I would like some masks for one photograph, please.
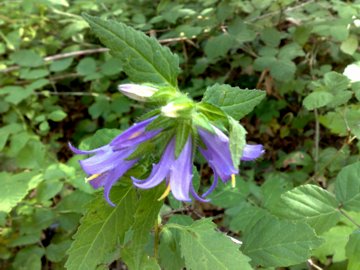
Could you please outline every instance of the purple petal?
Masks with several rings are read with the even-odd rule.
[[[199,196],[195,190],[192,184],[190,187],[190,192],[193,197],[197,200],[205,203],[210,201],[209,199],[205,199]]]
[[[138,123],[136,123],[115,138],[110,142],[110,146],[117,150],[117,149],[121,149],[129,146],[129,142],[131,142],[131,146],[132,144],[136,138],[140,137],[143,138],[142,136],[145,132],[146,127],[158,116],[153,117]],[[150,138],[145,137],[143,140],[139,140],[143,141]],[[150,135],[154,136],[158,133],[155,134],[154,132]],[[138,144],[140,142],[138,141],[137,141]]]
[[[246,144],[243,150],[241,160],[246,161],[250,161],[258,158],[266,151],[263,149],[263,145],[260,144],[256,145],[252,145]]]
[[[68,141],[68,145],[70,149],[70,150],[76,154],[91,154],[96,153],[105,149],[103,148],[106,148],[106,145],[92,150],[81,150],[76,148],[69,142]]]
[[[218,177],[215,171],[214,175],[214,179],[212,184],[208,190],[203,194],[200,196],[204,198],[205,197],[209,195],[214,190],[218,183]]]
[[[140,188],[146,189],[151,188],[157,185],[163,181],[165,179],[169,172],[171,167],[175,160],[175,156],[174,152],[175,146],[175,139],[172,139],[166,148],[158,164],[153,165],[153,167],[152,171],[150,175],[147,179],[143,180],[140,180],[133,177],[132,178],[134,185]]]
[[[180,201],[191,201],[191,198],[189,196],[189,192],[192,179],[192,147],[191,136],[189,136],[185,145],[180,154],[173,164],[170,169],[170,183],[171,191],[175,198]]]
[[[104,196],[106,200],[111,206],[115,206],[115,205],[110,199],[109,195],[112,187],[128,170],[134,166],[137,161],[138,160],[132,160],[128,161],[124,160],[121,164],[122,165],[117,166],[110,172],[109,172],[107,180],[103,182],[104,190]]]
[[[96,174],[100,174],[107,171],[111,170],[116,167],[121,165],[124,160],[134,151],[134,148],[130,148],[119,151],[112,151],[111,147],[108,144],[104,149],[93,156],[89,158],[79,161],[80,164],[85,172],[89,175]]]
[[[200,151],[203,155],[208,161],[210,166],[213,170],[224,182],[230,179],[232,174],[237,174],[238,170],[234,167],[230,151],[229,140],[227,136],[217,128],[214,125],[215,134],[210,133],[200,128],[198,129],[199,134],[205,145],[207,149],[200,148]]]

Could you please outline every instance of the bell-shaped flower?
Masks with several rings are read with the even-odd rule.
[[[88,151],[80,150],[69,144],[70,149],[77,154],[87,155],[89,154],[94,156],[79,161],[82,168],[88,176],[86,179],[96,189],[104,186],[104,197],[110,205],[114,206],[109,197],[110,191],[112,187],[129,169],[135,165],[138,159],[127,160],[129,156],[133,153],[139,144],[156,136],[161,130],[156,130],[146,131],[146,127],[156,118],[154,117],[135,124],[124,132],[116,137],[107,145]]]
[[[206,147],[206,149],[199,147],[199,149],[202,154],[208,162],[214,173],[214,181],[209,190],[204,193],[201,197],[205,197],[211,193],[216,186],[218,182],[219,177],[224,183],[231,179],[234,187],[235,185],[235,175],[238,174],[238,169],[234,167],[233,162],[231,155],[229,143],[229,138],[220,130],[214,126],[212,126],[215,132],[216,133],[211,133],[203,129],[199,128],[198,132],[202,141]],[[250,161],[260,157],[264,152],[262,145],[250,145],[246,144],[243,150],[241,160],[246,161]]]
[[[168,144],[159,162],[153,165],[153,169],[148,178],[144,180],[140,180],[132,177],[135,186],[144,189],[148,189],[159,185],[162,181],[166,180],[167,187],[163,195],[158,199],[160,200],[166,197],[169,193],[171,191],[173,195],[177,200],[184,201],[191,201],[190,194],[196,199],[203,201],[205,200],[198,196],[194,190],[192,183],[192,138],[189,136],[185,145],[180,154],[176,159],[175,154],[175,137]]]
[[[153,96],[158,90],[159,89],[150,86],[134,84],[122,84],[118,86],[118,90],[126,96],[132,99],[139,101],[145,101],[149,98]]]

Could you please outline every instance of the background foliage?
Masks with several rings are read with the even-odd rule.
[[[359,253],[360,249],[360,165],[359,160],[360,112],[359,108],[360,92],[359,65],[360,1],[303,1],[286,0],[200,1],[142,1],[26,0],[0,2],[0,9],[0,178],[2,194],[0,198],[0,267],[4,269],[63,269],[65,265],[69,269],[121,269],[125,264],[131,269],[211,269],[215,265],[219,269],[275,269],[281,267],[295,269],[336,269],[360,269]],[[155,202],[150,209],[149,204],[163,189],[136,193],[126,180],[113,190],[112,196],[118,204],[116,208],[108,207],[100,194],[93,191],[83,180],[84,176],[67,145],[70,141],[84,149],[102,146],[137,119],[145,110],[142,104],[132,102],[117,92],[117,85],[130,81],[124,72],[130,68],[120,59],[111,57],[81,16],[82,12],[119,21],[153,36],[179,56],[181,70],[171,71],[179,74],[178,86],[196,100],[201,99],[207,87],[216,83],[266,90],[267,98],[241,121],[248,131],[248,141],[265,144],[266,152],[264,159],[240,165],[241,171],[236,190],[222,184],[214,193],[210,204],[181,204],[170,197],[164,206]],[[202,159],[197,159],[201,174],[195,177],[205,186],[210,183],[211,172]],[[218,102],[215,89],[210,88],[204,98],[212,102]],[[159,210],[158,231],[148,233],[157,219]],[[229,236],[242,240],[242,246],[231,242]],[[136,203],[136,196],[143,198],[142,203]],[[160,239],[160,246],[152,244]],[[143,79],[132,77],[135,82]]]

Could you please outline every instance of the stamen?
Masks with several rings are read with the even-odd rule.
[[[128,138],[131,139],[135,138],[139,136],[144,132],[141,131],[139,131],[134,133]]]
[[[85,182],[88,182],[95,179],[101,175],[102,174],[94,174],[90,176],[86,178],[85,177]]]
[[[231,177],[231,184],[232,188],[235,188],[236,186],[236,181],[235,174],[232,174]]]
[[[171,183],[169,183],[166,188],[166,189],[162,195],[158,198],[158,201],[160,201],[166,198],[169,194],[171,189],[170,184]]]

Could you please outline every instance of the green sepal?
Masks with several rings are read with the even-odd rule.
[[[202,113],[194,112],[192,116],[193,125],[196,127],[199,127],[205,130],[206,130],[211,133],[214,134],[215,132],[211,124],[210,123],[209,119]]]
[[[177,158],[180,154],[186,143],[191,133],[192,125],[191,127],[190,121],[182,120],[180,121],[178,121],[176,129],[175,138],[175,157]]]
[[[173,119],[160,115],[150,123],[146,128],[147,131],[159,129],[163,129],[164,130],[172,128],[174,125],[174,119]]]
[[[222,122],[227,123],[227,116],[225,112],[223,110],[216,106],[212,104],[205,102],[201,102],[197,104],[196,105],[196,109],[200,112],[204,114],[210,121],[215,122],[221,121]]]
[[[243,150],[246,144],[246,131],[242,125],[240,123],[230,116],[228,116],[229,124],[230,128],[229,129],[229,144],[231,155],[235,169],[239,166]]]

